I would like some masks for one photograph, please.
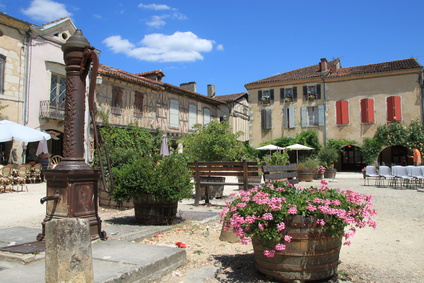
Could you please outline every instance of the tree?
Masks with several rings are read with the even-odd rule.
[[[184,146],[184,152],[188,154],[192,160],[205,161],[234,161],[241,160],[245,155],[245,148],[244,143],[236,139],[240,134],[233,134],[227,121],[220,122],[215,120],[205,125],[195,125],[196,132],[186,135],[180,139]]]

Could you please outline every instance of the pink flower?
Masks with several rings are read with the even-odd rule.
[[[282,244],[278,244],[275,246],[275,250],[280,251],[281,251],[286,249],[286,245]]]
[[[284,241],[289,242],[291,242],[292,236],[286,235],[284,237]]]
[[[243,202],[239,203],[238,202],[236,206],[239,207],[245,207],[247,204]]]
[[[260,223],[259,222],[258,227],[259,229],[263,231],[264,229],[263,225]]]
[[[262,217],[262,219],[267,220],[273,220],[273,215],[270,213],[265,213]]]
[[[280,231],[285,229],[285,224],[286,223],[282,222],[278,224],[277,225],[277,229]]]
[[[249,244],[251,242],[251,238],[245,237],[241,237],[240,240],[241,243],[245,245]]]
[[[345,245],[350,246],[351,244],[351,242],[349,241],[347,241],[342,244]]]
[[[275,250],[264,250],[263,253],[266,257],[274,257],[275,253]]]
[[[325,223],[324,219],[319,219],[315,222],[319,225],[320,225],[324,226],[325,224]]]
[[[287,212],[291,214],[296,214],[297,213],[297,209],[296,205],[292,205],[288,210]]]

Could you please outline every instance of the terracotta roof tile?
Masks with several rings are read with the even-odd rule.
[[[421,69],[422,67],[416,59],[412,58],[394,61],[358,66],[344,68],[340,67],[340,59],[338,58],[328,62],[328,72],[321,72],[319,64],[314,65],[298,69],[266,78],[246,84],[245,87],[249,86],[276,82],[280,82],[304,79],[315,78],[323,76],[330,78],[335,77],[352,76],[365,74],[380,73],[413,69]]]
[[[236,100],[244,96],[245,95],[247,95],[247,92],[244,92],[240,93],[224,95],[215,96],[214,98],[223,102],[231,102]]]

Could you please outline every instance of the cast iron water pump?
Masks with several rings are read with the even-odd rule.
[[[98,148],[98,141],[94,113],[94,97],[95,79],[97,75],[98,63],[98,56],[80,30],[76,31],[62,47],[66,69],[66,93],[63,150],[63,160],[53,169],[45,170],[44,174],[47,182],[47,196],[41,199],[41,204],[47,201],[46,208],[46,216],[42,224],[42,232],[36,238],[40,241],[45,237],[45,223],[53,219],[67,218],[71,217],[87,219],[90,224],[91,239],[106,239],[106,232],[101,230],[101,221],[98,215],[98,183],[100,175],[100,170],[91,168],[85,161],[84,156],[85,97],[86,87],[86,78],[92,64],[89,98],[89,109],[93,124],[96,147]]]

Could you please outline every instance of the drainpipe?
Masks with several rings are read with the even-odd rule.
[[[23,88],[24,93],[23,94],[24,98],[23,113],[23,125],[26,126],[28,122],[28,102],[30,74],[29,68],[30,68],[30,58],[31,49],[30,51],[31,39],[31,33],[28,29],[26,36],[24,45],[26,54],[25,57],[25,76]]]
[[[321,78],[323,83],[323,87],[324,105],[324,123],[323,136],[323,140],[324,146],[326,146],[327,140],[327,125],[326,121],[327,111],[327,99],[326,88],[325,79],[323,75]]]
[[[421,122],[424,123],[424,81],[423,66],[421,66],[421,71],[419,77],[419,83],[418,81],[421,91],[421,101],[422,105],[421,114]]]

